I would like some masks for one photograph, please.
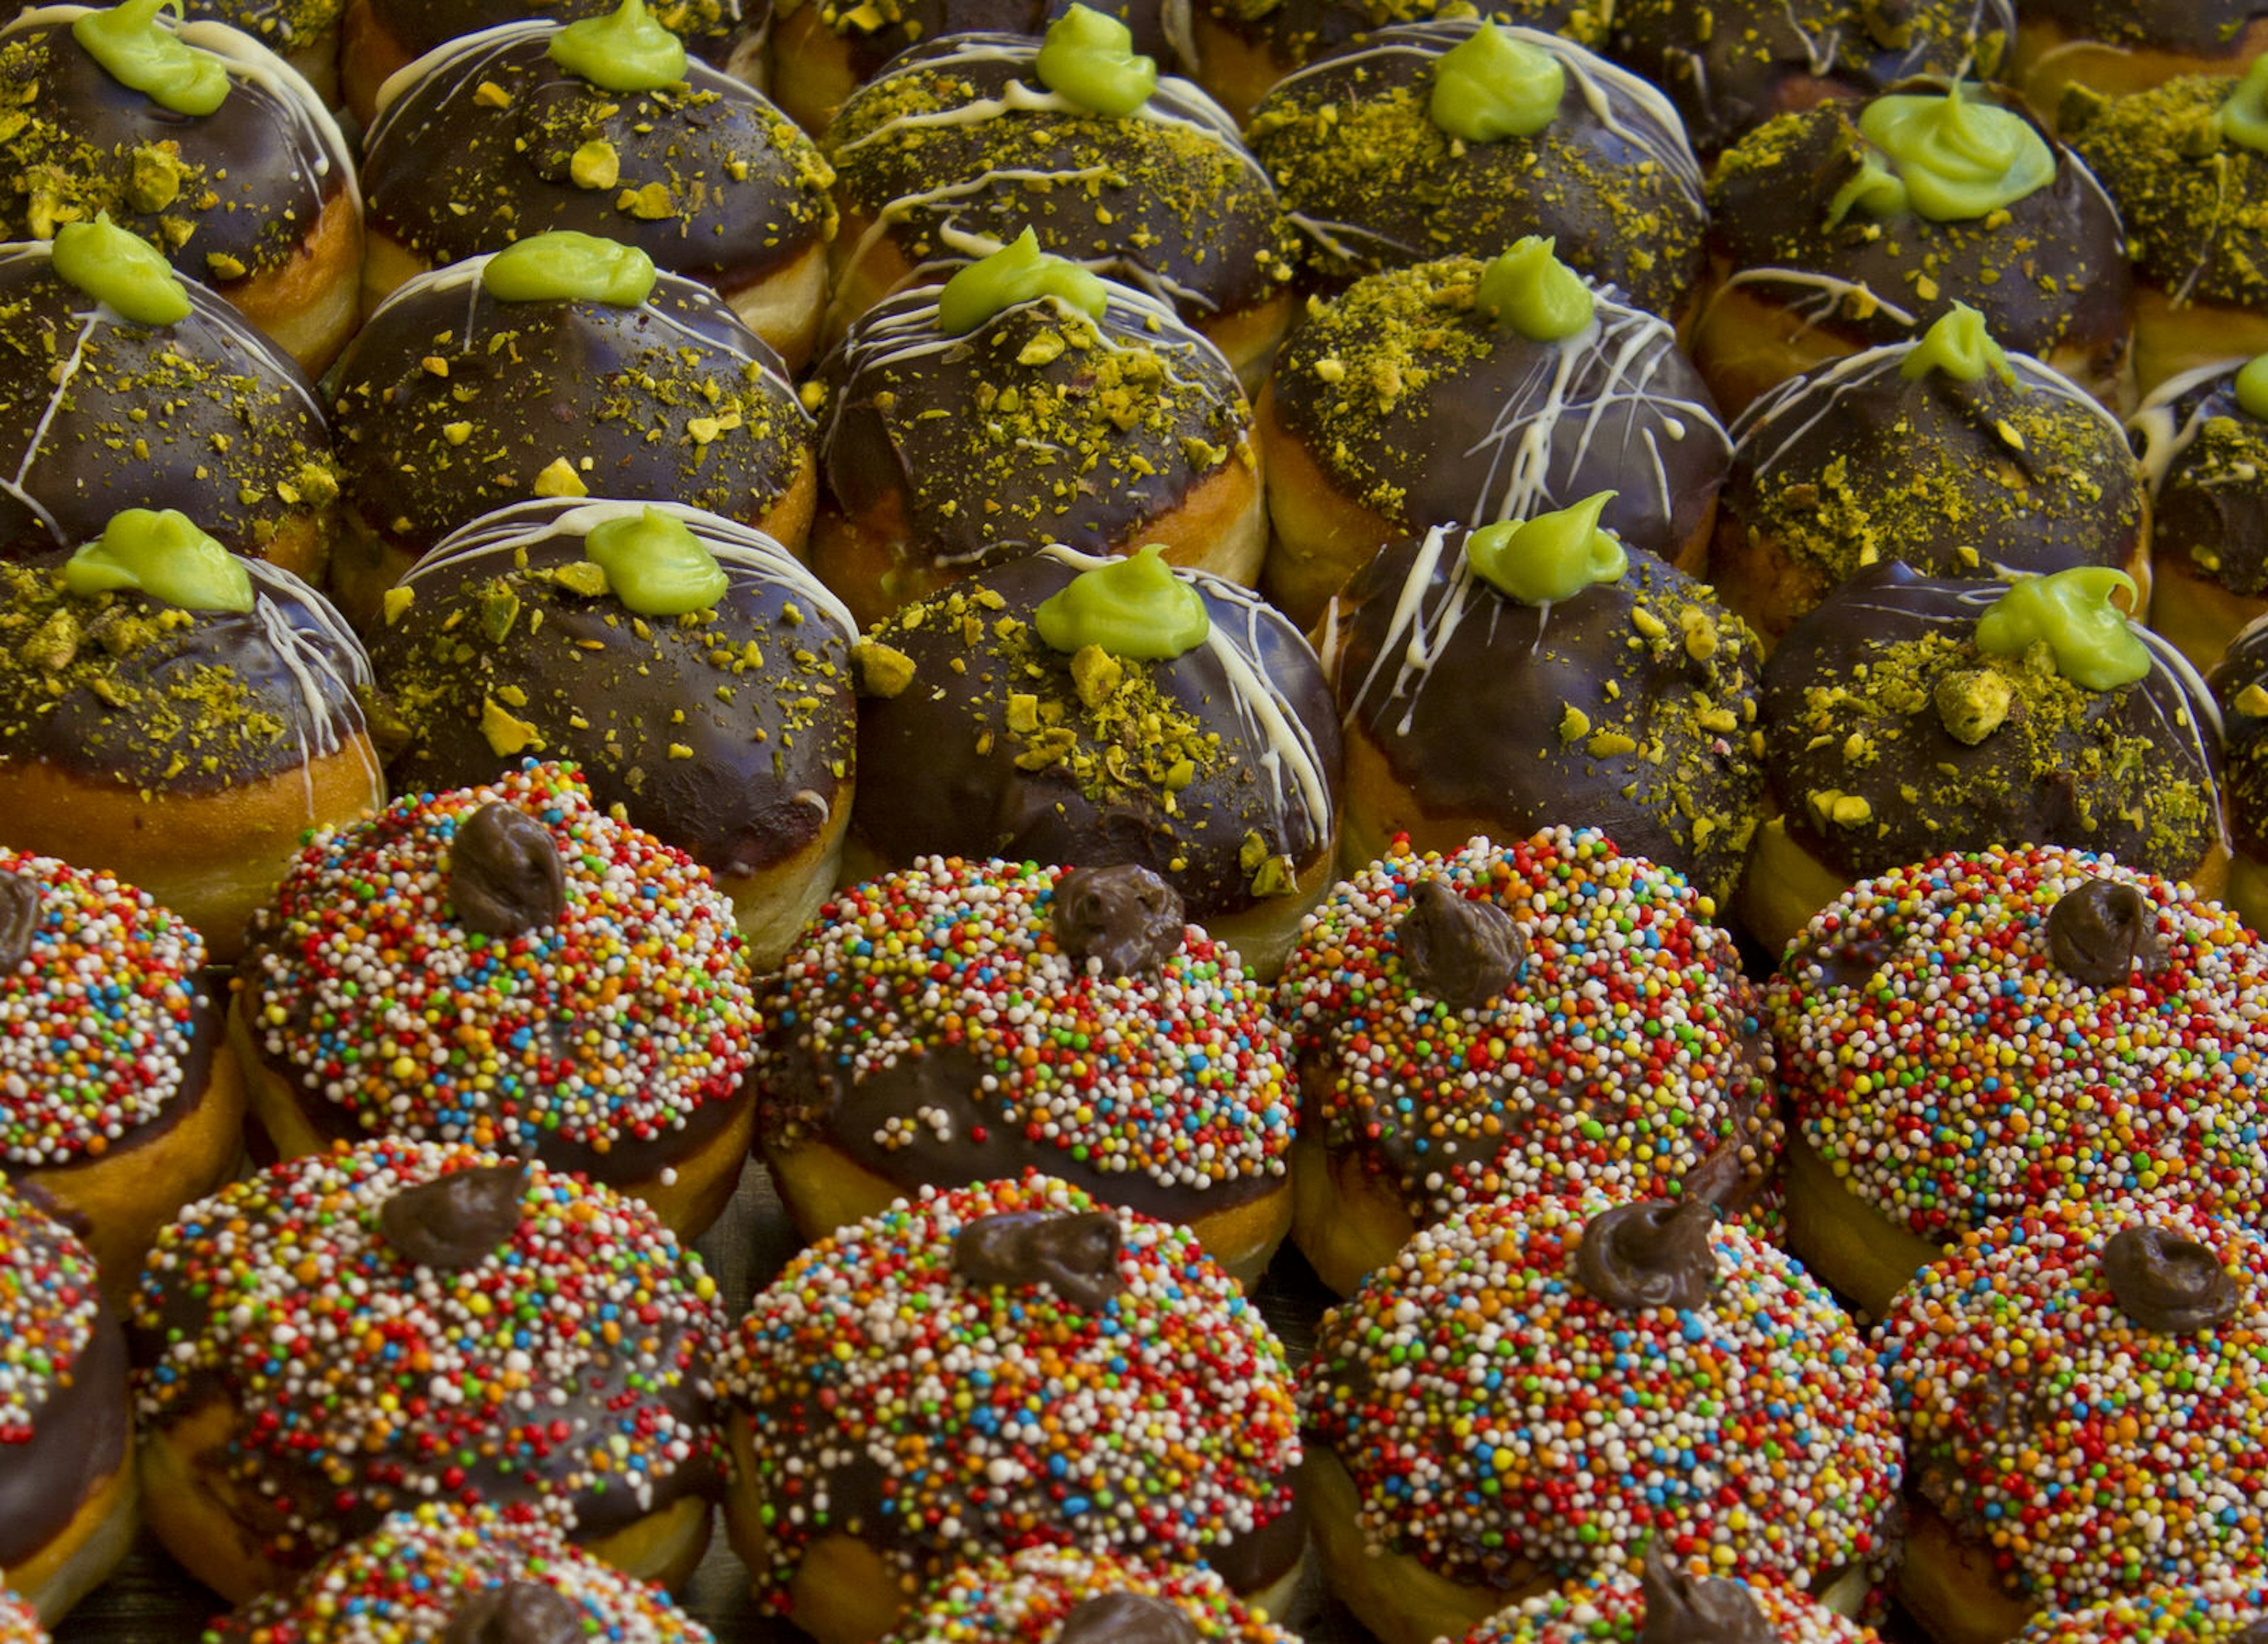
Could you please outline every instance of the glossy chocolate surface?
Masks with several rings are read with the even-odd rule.
[[[2152,558],[2177,561],[2235,593],[2255,597],[2268,595],[2268,422],[2252,416],[2237,402],[2235,365],[2184,375],[2161,386],[2132,421],[2133,442],[2151,487]]]
[[[387,36],[414,59],[453,40],[507,22],[527,18],[563,23],[611,14],[620,0],[361,0]],[[649,11],[685,40],[689,50],[708,62],[722,66],[743,45],[768,27],[772,10],[770,0],[650,0]]]
[[[36,1406],[30,1435],[19,1442],[0,1443],[0,1558],[12,1567],[26,1563],[67,1527],[95,1486],[131,1460],[132,1424],[126,1381],[127,1361],[124,1336],[107,1302],[96,1310],[92,1332],[70,1365],[60,1368],[52,1391]]]

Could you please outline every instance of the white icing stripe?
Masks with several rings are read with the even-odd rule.
[[[314,759],[335,756],[346,745],[333,717],[330,690],[347,700],[342,712],[357,718],[351,692],[374,685],[372,668],[362,643],[328,601],[293,573],[265,561],[247,560],[244,563],[255,586],[254,613],[275,657],[294,679],[301,700],[301,711],[292,718],[308,818],[315,819],[316,804],[312,767]],[[384,804],[383,774],[366,738],[356,742],[357,761],[368,780],[372,808]],[[326,651],[307,631],[311,629],[335,650]],[[335,663],[342,656],[348,671],[342,679]]]
[[[389,113],[402,93],[420,80],[458,61],[486,51],[492,44],[534,33],[549,33],[555,26],[547,20],[523,18],[504,22],[446,40],[398,69],[385,80],[375,95],[373,120],[365,136],[365,149],[374,147],[388,123]]]
[[[1855,282],[1814,271],[1769,266],[1741,270],[1730,275],[1710,300],[1712,305],[1727,292],[1744,285],[1791,286],[1819,293],[1806,302],[1792,301],[1786,305],[1810,327],[1827,321],[1852,298],[1859,299],[1856,305],[1864,314],[1880,313],[1911,331],[1918,322],[1917,314],[1881,296],[1862,282]]]
[[[2161,384],[2145,400],[2127,425],[2130,432],[2140,437],[2141,448],[2139,456],[2153,502],[2156,501],[2173,465],[2188,451],[2208,420],[2203,401],[2176,427],[2175,407],[2182,398],[2221,376],[2241,369],[2249,362],[2246,356],[2237,356],[2191,370]]]

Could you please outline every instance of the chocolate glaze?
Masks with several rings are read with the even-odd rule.
[[[1479,1008],[1515,983],[1527,960],[1527,944],[1517,921],[1495,901],[1465,896],[1440,879],[1424,879],[1413,886],[1410,906],[1397,924],[1395,940],[1404,970],[1422,991],[1458,1008]]]
[[[10,1568],[23,1564],[66,1528],[95,1486],[128,1463],[132,1428],[126,1381],[127,1358],[122,1328],[106,1301],[97,1310],[91,1333],[73,1361],[68,1384],[60,1379],[33,1413],[33,1431],[25,1442],[0,1444],[0,1558]]]
[[[1974,645],[1975,622],[2003,589],[1985,581],[1932,580],[1893,561],[1863,569],[1792,627],[1764,667],[1762,697],[1765,769],[1790,833],[1837,875],[1854,879],[1953,850],[2051,843],[2110,854],[2122,864],[2177,878],[2195,869],[2220,838],[2216,710],[2185,664],[2162,642],[2152,643],[2153,672],[2140,681],[2107,692],[2087,692],[2032,672],[2029,658],[1986,658]],[[1989,672],[2014,683],[2005,721],[1973,745],[1948,730],[1933,697],[1938,680]],[[1863,799],[1868,814],[1852,825],[1822,823],[1812,796],[1833,794]],[[1880,705],[1873,717],[1855,711],[1854,700]]]
[[[507,1242],[522,1221],[528,1171],[523,1163],[461,1171],[400,1189],[380,1205],[377,1225],[385,1241],[409,1261],[438,1270],[458,1271],[479,1266]]]
[[[298,256],[328,201],[352,186],[349,162],[328,118],[281,79],[221,53],[232,68],[230,93],[215,111],[201,117],[174,113],[116,80],[70,36],[73,18],[59,11],[22,18],[0,33],[0,105],[26,116],[0,144],[6,163],[0,191],[0,237],[15,240],[48,238],[62,210],[90,222],[99,209],[166,252],[180,274],[225,288],[235,279],[276,269]],[[184,167],[168,184],[136,183],[136,165],[161,172]],[[210,48],[225,45],[207,26],[185,32],[190,44]]]
[[[1516,838],[1559,824],[1602,828],[1622,850],[1685,873],[1700,890],[1721,898],[1736,878],[1761,812],[1764,779],[1753,743],[1758,664],[1755,641],[1705,587],[1643,551],[1631,551],[1626,576],[1549,607],[1523,607],[1472,576],[1462,557],[1463,532],[1393,543],[1344,587],[1325,623],[1323,657],[1350,730],[1378,747],[1393,775],[1429,814],[1468,819],[1498,837]]]
[[[1285,71],[1344,48],[1381,27],[1438,18],[1465,0],[1198,0],[1204,19],[1248,44],[1265,48],[1272,62]],[[1501,23],[1549,31],[1594,49],[1601,46],[1603,29],[1598,10],[1583,0],[1491,0],[1476,8],[1479,14]]]
[[[481,806],[458,827],[452,844],[447,892],[451,912],[463,927],[490,937],[516,937],[556,922],[565,906],[564,872],[558,847],[549,828],[524,811],[497,801]]]
[[[810,453],[814,431],[777,355],[706,288],[665,272],[637,309],[593,302],[498,302],[479,283],[484,261],[476,258],[412,281],[379,306],[325,379],[336,401],[340,461],[348,503],[379,542],[415,555],[491,509],[535,495],[538,478],[563,459],[589,495],[683,503],[743,520],[761,517],[784,496]]]
[[[847,664],[856,624],[817,581],[772,539],[712,516],[670,508],[719,560],[729,588],[712,613],[696,618],[640,620],[611,594],[577,594],[553,573],[584,562],[584,535],[622,507],[563,500],[526,502],[479,519],[420,561],[405,581],[410,601],[372,631],[372,658],[381,692],[407,738],[390,767],[399,786],[438,791],[480,784],[514,767],[524,750],[575,761],[601,809],[621,805],[631,821],[724,876],[749,875],[792,857],[815,840],[851,785],[853,703]],[[484,719],[489,705],[517,693],[508,714],[539,738],[523,750],[501,751]]]
[[[162,795],[207,795],[291,775],[312,760],[359,746],[365,722],[353,692],[371,678],[361,648],[328,604],[297,578],[264,564],[254,569],[255,606],[250,613],[181,611],[131,591],[73,596],[53,569],[0,565],[0,764],[41,764],[78,777]],[[379,774],[369,772],[375,803]]]
[[[413,59],[457,38],[517,19],[531,18],[563,23],[613,13],[620,0],[361,0],[387,36]],[[744,42],[761,35],[771,18],[771,0],[650,0],[649,11],[683,39],[690,51],[707,62],[722,66]]]
[[[1663,89],[1676,105],[1697,150],[1712,155],[1775,114],[1835,98],[1869,96],[1911,76],[1968,74],[1988,79],[2014,34],[2016,21],[2011,0],[1715,0],[1705,8],[1686,0],[1624,0],[1614,8],[1609,53]]]
[[[1867,146],[1859,130],[1859,104],[1837,100],[1767,124],[1727,150],[1710,180],[1708,248],[1749,298],[1794,309],[1812,327],[1855,349],[1918,335],[1961,301],[1982,312],[1994,338],[2010,351],[2042,356],[2069,345],[2106,369],[2123,351],[2130,327],[2131,271],[2117,213],[2086,167],[2048,136],[2059,162],[2053,181],[1986,218],[1937,224],[1913,216],[1881,224],[1854,209],[1837,228],[1828,224],[1836,194],[1860,170]],[[1844,297],[1861,286],[1877,299],[1857,315]],[[1941,83],[1915,82],[1905,90],[1942,89]],[[1801,278],[1777,278],[1774,270],[1794,270]],[[2019,101],[2007,105],[2038,123]]]
[[[1037,39],[1068,11],[1074,0],[816,0],[819,18],[845,46],[852,74],[861,82],[869,81],[909,47],[959,33],[1012,34]],[[1153,57],[1164,70],[1173,67],[1176,55],[1165,15],[1170,7],[1160,0],[1105,0],[1094,8],[1127,24],[1134,51]]]
[[[2231,53],[2248,23],[2268,16],[2268,8],[2253,0],[2022,0],[2025,21],[2058,27],[2068,37],[2205,56]]]
[[[2189,1334],[2220,1324],[2234,1315],[2242,1301],[2238,1285],[2212,1249],[2200,1242],[2145,1225],[2125,1228],[2108,1239],[2100,1256],[2104,1280],[2126,1317],[2145,1330],[2160,1334]]]
[[[0,558],[26,560],[99,538],[111,516],[125,508],[179,509],[230,550],[255,556],[280,525],[327,506],[335,493],[328,433],[317,397],[301,371],[211,291],[186,282],[193,312],[172,327],[147,327],[124,321],[53,274],[46,245],[12,245],[0,250],[0,473],[20,476],[0,488]],[[58,363],[77,361],[58,385]]]
[[[1645,82],[1556,37],[1521,30],[1521,38],[1554,53],[1567,73],[1562,104],[1550,125],[1534,137],[1454,145],[1426,114],[1436,61],[1479,29],[1478,20],[1459,18],[1385,28],[1282,79],[1253,111],[1248,139],[1314,245],[1315,266],[1330,275],[1349,276],[1456,254],[1491,258],[1529,233],[1555,237],[1557,255],[1583,274],[1619,289],[1638,308],[1675,314],[1699,279],[1704,224],[1702,175],[1673,106]]]
[[[1642,1572],[1642,1618],[1634,1644],[1773,1644],[1779,1635],[1745,1582],[1733,1579],[1698,1577],[1671,1561],[1665,1535],[1658,1532],[1647,1542]]]
[[[1657,1200],[1614,1207],[1591,1217],[1586,1225],[1574,1259],[1574,1275],[1594,1298],[1620,1311],[1640,1311],[1668,1307],[1688,1311],[1705,1306],[1718,1278],[1718,1265],[1709,1235],[1718,1218],[1714,1204],[1697,1199]]]
[[[1087,1312],[1099,1312],[1127,1288],[1119,1266],[1123,1233],[1116,1211],[1064,1213],[1018,1212],[982,1217],[961,1226],[953,1238],[953,1261],[955,1271],[973,1286],[1012,1288],[1043,1285],[1067,1303]]]
[[[1192,1622],[1179,1606],[1165,1598],[1131,1591],[1101,1593],[1079,1604],[1065,1616],[1057,1633],[1055,1644],[1199,1644],[1200,1636]]]
[[[1050,299],[1016,304],[959,341],[944,337],[935,327],[939,286],[902,291],[867,312],[819,369],[826,402],[821,463],[833,508],[872,531],[887,520],[899,526],[899,551],[916,563],[968,571],[1048,539],[1135,548],[1145,526],[1185,503],[1191,489],[1228,463],[1249,463],[1250,412],[1232,368],[1213,346],[1182,325],[1168,305],[1118,285],[1108,288],[1108,305],[1100,321],[1069,317]]]
[[[1095,735],[1119,720],[1101,721],[1080,706],[1068,657],[1049,649],[1030,626],[1037,606],[1094,561],[1066,548],[1043,548],[901,613],[874,629],[875,639],[913,660],[913,680],[895,696],[865,698],[858,709],[859,786],[852,831],[887,866],[906,866],[922,855],[996,856],[1094,867],[1130,862],[1151,869],[1178,892],[1198,922],[1248,910],[1291,888],[1258,883],[1265,862],[1288,857],[1295,872],[1328,858],[1336,827],[1334,804],[1310,799],[1309,784],[1329,796],[1338,785],[1342,746],[1324,677],[1302,636],[1250,593],[1204,574],[1183,573],[1206,600],[1212,638],[1169,663],[1125,664],[1130,691],[1153,692],[1172,718],[1221,738],[1219,752],[1201,761],[1168,811],[1165,788],[1142,776],[1139,750]],[[1008,729],[1009,696],[1027,694],[1065,710],[1063,730],[1078,731],[1070,758],[1093,765],[1085,777],[1062,762],[1020,769],[1045,745]],[[1108,774],[1108,759],[1127,772],[1123,779]]]
[[[210,18],[249,33],[274,51],[288,54],[304,50],[318,43],[324,33],[335,28],[347,7],[347,0],[186,0],[186,12],[191,18]]]
[[[2051,911],[2047,927],[2049,948],[2055,965],[2066,975],[2095,987],[2124,987],[2132,981],[2138,967],[2145,975],[2163,965],[2163,953],[2153,933],[2151,904],[2137,886],[2124,881],[2093,879],[2060,897]]]
[[[389,100],[372,124],[363,154],[371,224],[431,263],[448,263],[544,231],[576,230],[639,246],[661,267],[728,290],[753,283],[811,251],[834,220],[817,148],[761,94],[696,60],[688,69],[689,84],[632,94],[606,91],[553,63],[547,55],[557,26],[540,21],[484,34],[424,62],[423,74]],[[608,143],[619,162],[615,181],[588,188],[573,180],[571,161],[590,142]],[[666,193],[666,209],[623,203],[657,184]]]
[[[13,973],[30,954],[33,940],[40,921],[42,905],[40,890],[31,880],[19,874],[0,875],[0,973]]]
[[[1081,261],[1096,272],[1172,303],[1189,321],[1251,309],[1285,292],[1300,253],[1298,238],[1282,217],[1275,189],[1224,112],[1192,84],[1164,78],[1143,110],[1121,119],[1058,107],[1036,77],[1037,39],[990,32],[925,40],[894,57],[887,70],[843,106],[822,145],[836,170],[836,200],[847,216],[878,222],[910,265],[966,259],[978,236],[1005,245],[1030,226],[1043,251]],[[993,106],[1015,84],[1037,96],[1039,107]],[[983,103],[982,117],[901,125],[911,116],[972,111]]]
[[[536,1582],[515,1581],[475,1590],[457,1606],[441,1636],[441,1644],[579,1644],[584,1635],[582,1608],[555,1589]]]
[[[2183,375],[2155,392],[2131,422],[2133,443],[2151,489],[2151,551],[2153,561],[2176,562],[2234,592],[2254,598],[2268,596],[2268,424],[2245,412],[2235,399],[2235,367]]]
[[[2213,691],[2222,710],[2222,752],[2229,827],[2236,853],[2254,860],[2268,860],[2268,625],[2256,620],[2235,639],[2210,677]]]
[[[1157,874],[1136,864],[1072,869],[1055,887],[1052,929],[1059,949],[1076,960],[1099,960],[1105,976],[1151,975],[1182,947],[1187,934],[1181,898]]]

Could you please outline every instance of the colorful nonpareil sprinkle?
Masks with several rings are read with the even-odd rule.
[[[1603,1571],[1585,1582],[1565,1586],[1509,1607],[1466,1634],[1462,1644],[1634,1644],[1646,1619],[1646,1591],[1640,1578],[1626,1570]],[[1874,1632],[1815,1600],[1764,1576],[1755,1575],[1742,1582],[1780,1644],[1875,1644]],[[1711,1573],[1698,1561],[1690,1574],[1705,1578]]]
[[[100,1300],[95,1261],[76,1237],[58,1223],[11,1192],[0,1188],[0,1445],[29,1442],[42,1405],[71,1370],[92,1334]]]
[[[1130,1593],[1160,1599],[1180,1612],[1202,1644],[1296,1644],[1295,1637],[1240,1603],[1217,1574],[1203,1565],[1143,1563],[1116,1554],[1036,1546],[1016,1554],[963,1567],[930,1588],[919,1610],[891,1636],[890,1644],[1054,1644],[1071,1614],[1089,1599]]]
[[[2233,1644],[2257,1629],[2268,1609],[2268,1591],[2257,1567],[2244,1580],[2235,1576],[2210,1577],[2189,1587],[2150,1586],[2078,1611],[2043,1612],[2017,1635],[2018,1644]]]
[[[0,1589],[0,1644],[48,1644],[48,1637],[36,1613],[26,1602],[11,1592]]]

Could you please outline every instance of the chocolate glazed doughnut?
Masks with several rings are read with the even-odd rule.
[[[2177,77],[2238,73],[2268,48],[2268,6],[2257,0],[2021,0],[2021,21],[2007,77],[2040,110],[2052,112],[2061,107],[2067,90],[2074,86],[2111,96],[2143,92]]]
[[[2263,383],[2249,386],[2241,363],[2228,360],[2169,379],[2146,400],[2128,426],[2151,496],[2151,627],[2175,644],[2200,672],[2216,668],[2238,636],[2268,612],[2268,416]]]
[[[185,0],[186,14],[191,19],[210,18],[246,33],[287,62],[313,88],[327,106],[338,106],[340,21],[348,0]]]

